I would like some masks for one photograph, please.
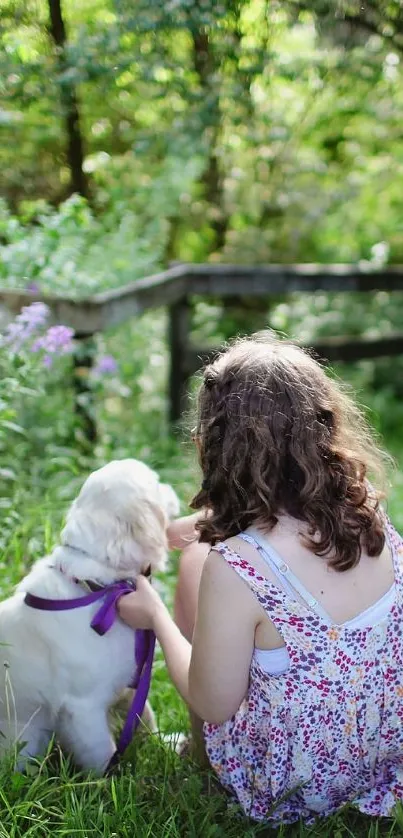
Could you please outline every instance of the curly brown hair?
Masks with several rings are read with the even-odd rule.
[[[209,508],[209,513],[198,522],[200,540],[212,544],[236,534],[255,523],[269,531],[274,527],[280,514],[287,514],[306,523],[308,534],[302,542],[316,555],[326,557],[329,565],[339,571],[345,571],[359,563],[362,548],[371,556],[378,556],[384,547],[385,539],[379,505],[382,493],[369,485],[367,474],[382,476],[385,456],[377,447],[363,415],[339,383],[329,377],[317,361],[296,345],[265,332],[235,342],[204,370],[198,401],[197,437],[203,480],[202,487],[191,503],[194,509]]]

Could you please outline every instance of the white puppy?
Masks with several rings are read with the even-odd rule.
[[[59,546],[48,556],[38,561],[17,588],[15,595],[0,604],[0,748],[8,748],[15,743],[25,743],[20,751],[18,763],[20,768],[28,757],[44,752],[53,733],[81,767],[103,772],[114,753],[115,745],[108,726],[108,708],[132,679],[135,667],[133,631],[118,619],[104,636],[99,636],[89,625],[101,602],[74,610],[51,612],[33,609],[23,602],[26,591],[49,600],[76,598],[86,593],[78,580],[90,580],[104,586],[120,579],[135,580],[140,571],[163,569],[167,554],[166,528],[169,520],[180,512],[178,500],[171,486],[160,483],[156,474],[144,464],[132,459],[110,462],[90,475],[70,509]]]

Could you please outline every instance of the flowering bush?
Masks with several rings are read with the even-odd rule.
[[[73,349],[73,342],[74,330],[61,324],[49,328],[32,342],[32,339],[45,325],[49,315],[49,308],[44,303],[36,302],[22,308],[21,313],[7,327],[0,345],[7,350],[8,354],[12,357],[25,355],[27,351],[34,355],[43,352],[44,365],[48,367],[52,365],[53,357],[70,353]]]
[[[92,467],[92,452],[78,444],[82,434],[81,422],[77,417],[74,406],[77,395],[72,385],[71,354],[75,347],[73,330],[64,325],[49,325],[49,308],[40,301],[25,307],[0,335],[0,557],[20,529],[24,530],[30,504],[37,504],[39,498],[43,509],[55,508],[55,514],[61,518],[66,503],[76,493],[81,473]],[[94,403],[104,401],[106,391],[114,392],[118,389],[117,362],[107,351],[101,338],[89,385],[94,392]],[[40,532],[42,518],[37,519],[37,533],[30,546],[34,552],[43,550],[43,536]]]
[[[18,423],[18,416],[24,413],[23,404],[29,397],[34,398],[44,395],[45,385],[49,380],[49,370],[63,357],[71,354],[74,348],[74,330],[63,325],[46,326],[50,312],[48,306],[41,302],[36,302],[23,308],[18,316],[6,327],[4,335],[0,337],[0,370],[2,374],[0,384],[0,452],[6,452],[8,442],[7,437],[11,431],[21,434],[26,434],[28,430]],[[91,381],[97,387],[107,377],[113,378],[119,369],[115,359],[110,353],[99,356],[92,370]]]
[[[71,353],[73,349],[73,330],[64,326],[45,327],[50,313],[48,307],[39,301],[23,308],[18,316],[6,328],[0,339],[0,452],[3,464],[9,460],[11,434],[17,434],[25,438],[31,429],[23,424],[24,405],[28,400],[37,399],[44,393],[45,370],[52,366],[55,359]],[[13,470],[8,468],[3,476],[13,476]]]

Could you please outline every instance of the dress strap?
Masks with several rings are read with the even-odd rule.
[[[305,604],[319,616],[327,621],[332,622],[330,617],[318,602],[305,587],[264,536],[255,528],[249,528],[247,533],[244,532],[239,535],[245,542],[249,543],[256,548],[268,566],[279,581],[282,587],[287,593],[294,598],[296,592]]]
[[[394,569],[395,581],[397,589],[403,591],[403,537],[398,533],[384,510],[382,510],[383,517],[385,522],[385,529],[387,541],[392,555]]]

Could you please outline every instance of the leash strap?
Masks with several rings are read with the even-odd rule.
[[[112,626],[117,616],[117,604],[121,597],[134,591],[135,584],[125,581],[121,581],[81,597],[64,600],[54,600],[40,597],[30,593],[26,594],[24,600],[25,604],[35,609],[52,612],[66,611],[88,606],[99,600],[103,600],[91,621],[91,626],[98,635],[103,636]],[[150,630],[135,630],[135,656],[136,670],[131,686],[136,690],[122,730],[117,747],[117,754],[122,755],[128,746],[139,724],[147,699],[151,681],[151,674],[156,640],[154,632]]]
[[[137,668],[135,677],[131,685],[135,690],[132,702],[127,715],[117,746],[117,750],[120,755],[124,753],[130,742],[140,722],[141,718],[147,699],[150,687],[152,667],[155,647],[156,638],[154,632],[150,630],[141,630],[136,632],[136,654]]]
[[[35,609],[46,611],[53,611],[53,612],[69,610],[84,607],[91,604],[105,595],[106,589],[100,591],[92,592],[82,597],[65,600],[54,600],[40,597],[30,593],[26,593],[24,600],[25,604]]]

